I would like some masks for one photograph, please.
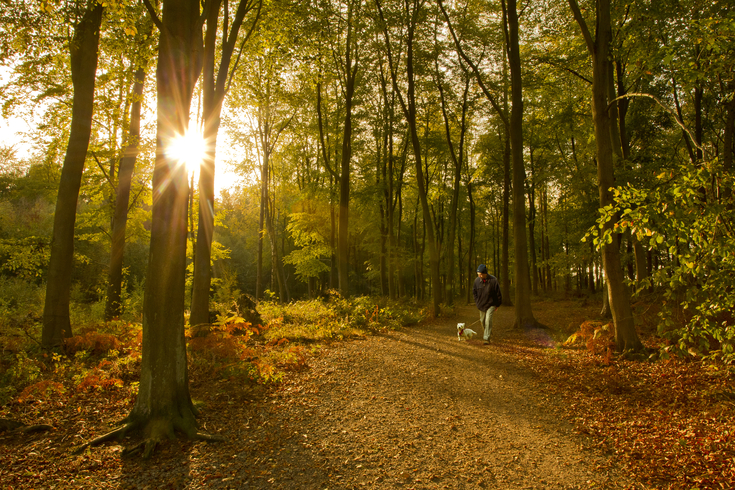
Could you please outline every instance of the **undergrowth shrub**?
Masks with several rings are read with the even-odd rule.
[[[100,355],[120,347],[120,343],[115,335],[91,331],[74,336],[65,340],[65,349],[68,354],[73,355],[77,352],[82,351],[90,351],[96,355]]]
[[[57,397],[65,392],[64,386],[58,382],[50,380],[43,380],[26,387],[18,397],[18,402],[23,403],[32,400],[47,400],[53,397]]]
[[[227,379],[233,378],[261,384],[272,384],[281,382],[286,372],[304,369],[307,365],[307,351],[303,346],[291,345],[288,339],[280,337],[272,337],[265,343],[258,339],[264,338],[263,333],[268,329],[246,322],[236,311],[224,316],[220,315],[207,336],[188,338],[188,346],[192,368],[203,375],[216,376]]]
[[[711,188],[714,181],[720,189],[732,189],[735,182],[732,173],[722,168],[722,162],[714,160],[701,165],[688,164],[657,175],[655,185],[650,188],[628,185],[615,188],[615,206],[607,206],[601,210],[598,227],[611,219],[616,219],[615,228],[600,234],[596,228],[588,234],[595,236],[595,244],[612,243],[612,233],[631,231],[645,249],[674,257],[675,260],[666,261],[639,285],[639,293],[655,286],[663,291],[664,297],[659,314],[658,333],[677,347],[673,350],[671,345],[662,348],[662,358],[672,352],[735,363],[735,291],[732,286],[735,275],[735,242],[732,238],[732,224],[735,220],[735,193],[730,192],[715,196],[703,191]],[[684,316],[684,321],[677,321],[678,311]]]
[[[566,346],[574,346],[583,345],[590,353],[603,356],[603,363],[610,364],[615,347],[614,336],[614,327],[612,323],[595,321],[585,321],[581,325],[579,330],[568,338],[564,344]]]
[[[417,303],[402,301],[395,301],[367,296],[345,299],[336,291],[330,289],[325,300],[311,300],[299,301],[284,305],[273,302],[261,302],[258,306],[258,310],[268,327],[266,338],[287,338],[291,340],[313,341],[333,339],[341,339],[386,329],[393,329],[403,326],[417,323],[427,315],[427,310]]]

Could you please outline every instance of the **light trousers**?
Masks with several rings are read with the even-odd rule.
[[[491,334],[492,326],[492,318],[493,314],[496,309],[496,306],[491,306],[486,312],[480,311],[480,321],[484,328],[484,332],[483,337],[484,340],[489,340]]]

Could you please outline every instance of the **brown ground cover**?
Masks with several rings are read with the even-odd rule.
[[[130,411],[132,399],[113,388],[97,391],[65,391],[47,399],[11,403],[2,408],[0,417],[30,424],[50,424],[54,429],[38,432],[5,431],[0,433],[0,488],[150,488],[280,488],[284,489],[359,488],[620,488],[735,488],[735,401],[732,370],[724,366],[708,367],[693,360],[672,360],[654,363],[626,361],[602,353],[592,354],[583,343],[561,348],[559,342],[598,312],[598,306],[580,307],[576,301],[535,302],[536,318],[558,331],[519,332],[512,329],[513,309],[502,308],[496,313],[492,344],[485,346],[480,339],[457,342],[456,322],[473,322],[477,316],[473,306],[459,307],[447,317],[372,336],[331,343],[309,354],[306,369],[288,373],[280,384],[268,388],[232,379],[220,379],[192,370],[192,394],[203,405],[202,429],[225,437],[224,443],[178,441],[162,445],[149,460],[121,456],[123,447],[134,445],[136,438],[107,443],[74,455],[71,450],[109,430]]]

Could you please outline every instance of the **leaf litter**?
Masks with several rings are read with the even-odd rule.
[[[582,348],[549,348],[554,342],[512,330],[512,308],[497,310],[492,345],[483,347],[481,339],[457,343],[455,323],[475,318],[474,307],[459,307],[453,316],[356,340],[336,342],[309,354],[306,370],[289,373],[280,384],[268,388],[236,379],[211,380],[192,372],[191,394],[202,404],[202,429],[226,437],[223,443],[211,444],[181,440],[165,444],[148,460],[121,456],[122,448],[136,442],[134,438],[72,454],[70,450],[103,433],[128,414],[134,401],[121,390],[109,389],[103,393],[66,391],[50,398],[6,405],[0,415],[30,424],[50,424],[55,429],[40,433],[0,432],[0,488],[109,488],[132,489],[235,488],[550,488],[733,488],[735,481],[733,370],[680,359],[654,363],[607,360]],[[547,326],[575,320],[567,305],[545,304],[537,316]]]

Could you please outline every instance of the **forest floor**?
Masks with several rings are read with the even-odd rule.
[[[44,407],[16,404],[0,416],[53,425],[54,430],[32,434],[0,433],[0,489],[62,489],[71,488],[169,489],[234,488],[272,489],[435,488],[564,489],[735,488],[735,399],[732,369],[702,367],[701,363],[680,361],[638,362],[594,356],[584,349],[558,348],[546,331],[522,332],[513,329],[513,308],[503,307],[496,311],[491,345],[483,345],[481,335],[469,341],[457,341],[456,323],[472,323],[478,318],[474,306],[460,306],[450,316],[367,337],[331,343],[316,351],[302,371],[289,373],[280,384],[268,389],[224,380],[192,379],[192,396],[203,403],[202,430],[225,437],[220,443],[181,441],[164,444],[148,459],[120,456],[124,446],[134,445],[136,438],[106,443],[76,455],[70,450],[107,431],[130,411],[130,401],[117,400],[93,393]],[[547,325],[580,325],[588,313],[559,303],[534,303],[536,318]]]

